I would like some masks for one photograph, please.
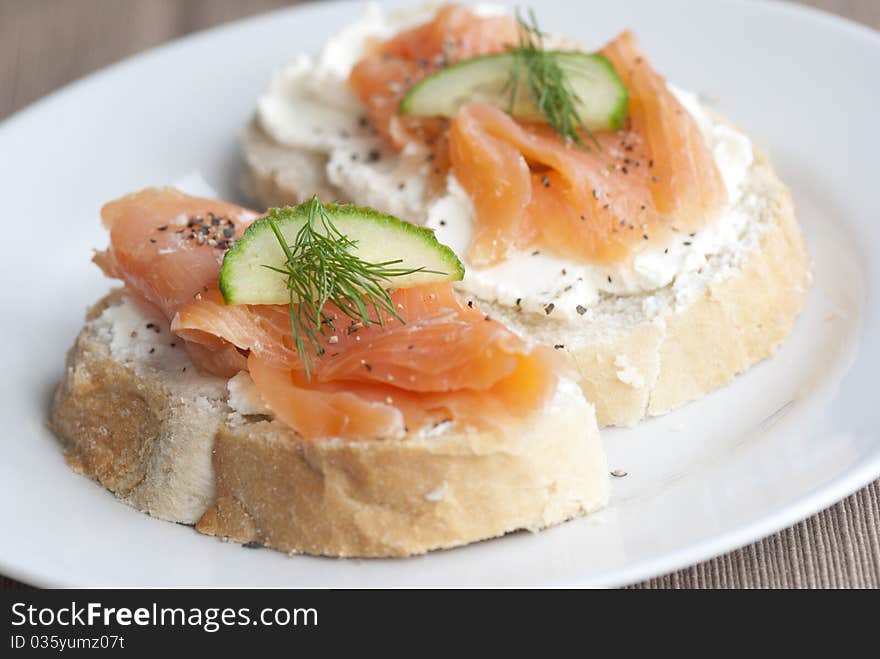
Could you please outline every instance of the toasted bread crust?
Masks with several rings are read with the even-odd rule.
[[[374,442],[305,442],[280,423],[272,422],[223,427],[217,437],[214,461],[217,478],[217,500],[197,524],[197,530],[243,542],[254,541],[290,552],[339,556],[405,556],[497,536],[518,529],[537,530],[592,511],[605,504],[608,494],[607,472],[591,408],[584,406],[579,414],[567,409],[541,416],[524,425],[517,436],[509,437],[473,431],[453,431],[437,437]]]
[[[158,518],[177,522],[194,523],[215,497],[211,457],[214,436],[227,410],[223,400],[188,401],[179,395],[173,374],[145,370],[138,372],[131,364],[121,364],[113,359],[108,343],[91,323],[87,323],[68,354],[65,375],[55,394],[50,421],[51,426],[64,445],[67,462],[79,473],[95,479],[125,502]],[[95,320],[106,307],[120,302],[122,295],[116,290],[89,310],[87,320]]]
[[[341,556],[405,556],[493,537],[518,529],[538,530],[604,506],[608,497],[608,475],[592,408],[577,393],[555,398],[554,407],[534,416],[509,436],[454,428],[433,436],[411,436],[399,441],[345,442],[337,440],[307,442],[279,421],[255,420],[231,413],[225,399],[195,401],[180,394],[176,373],[158,371],[136,363],[121,363],[113,358],[107,335],[88,322],[69,354],[67,368],[52,409],[51,424],[65,446],[69,463],[78,471],[97,480],[126,503],[162,519],[192,524],[201,532],[240,542],[254,541],[286,552]],[[116,292],[96,306],[91,318],[122,299]]]

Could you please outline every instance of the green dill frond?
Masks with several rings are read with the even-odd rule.
[[[602,150],[598,142],[579,116],[577,106],[581,102],[566,73],[552,52],[546,51],[544,47],[544,34],[540,30],[533,10],[529,9],[527,21],[516,11],[516,18],[520,29],[519,44],[510,51],[515,56],[510,82],[510,110],[511,115],[518,97],[520,85],[524,83],[533,101],[546,121],[564,139],[587,149],[580,134],[585,134],[597,150]]]
[[[360,259],[354,252],[357,243],[339,231],[325,208],[315,195],[306,205],[307,220],[297,233],[293,244],[289,246],[276,222],[275,209],[269,212],[267,220],[285,255],[283,267],[263,266],[284,276],[290,295],[290,324],[295,346],[309,379],[314,368],[314,359],[323,355],[321,338],[327,330],[335,331],[334,320],[323,312],[329,302],[351,320],[364,326],[384,325],[384,314],[405,322],[395,309],[388,288],[393,278],[420,272],[444,274],[422,268],[406,268],[396,267],[402,259],[373,263]]]

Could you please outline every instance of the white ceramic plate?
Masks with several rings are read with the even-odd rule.
[[[197,169],[224,195],[236,199],[237,137],[273,68],[302,51],[316,51],[323,39],[359,11],[356,3],[311,5],[266,15],[197,35],[126,61],[68,87],[0,124],[0,170],[6,238],[0,265],[2,312],[0,343],[5,346],[0,414],[6,426],[0,438],[0,572],[39,585],[478,586],[503,585],[616,585],[666,572],[735,548],[798,521],[880,476],[880,413],[876,375],[880,370],[880,224],[877,213],[876,119],[880,89],[880,39],[876,33],[824,14],[774,2],[618,0],[612,3],[540,2],[542,25],[599,44],[626,26],[636,30],[656,66],[679,85],[702,92],[768,150],[783,179],[791,186],[815,264],[815,280],[805,311],[778,355],[701,401],[634,429],[606,431],[604,437],[612,466],[630,474],[614,481],[611,505],[599,514],[535,535],[525,533],[414,559],[340,561],[249,550],[196,534],[191,528],[158,521],[126,507],[97,485],[69,471],[45,422],[52,388],[61,375],[65,352],[79,329],[85,308],[110,286],[89,262],[92,248],[107,243],[97,219],[101,203],[136,188],[173,182]]]

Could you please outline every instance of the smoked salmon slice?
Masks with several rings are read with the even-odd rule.
[[[250,374],[269,406],[278,417],[306,438],[341,437],[357,441],[400,438],[408,432],[421,429],[428,431],[446,422],[458,422],[487,432],[503,432],[517,420],[524,418],[547,403],[548,394],[555,390],[556,378],[547,367],[548,361],[538,354],[520,357],[516,370],[486,390],[463,389],[449,392],[418,392],[387,384],[357,380],[350,381],[306,382],[301,371],[274,367],[252,353],[248,360]]]
[[[448,124],[446,120],[399,116],[398,107],[407,90],[422,78],[447,65],[479,55],[501,51],[518,40],[518,31],[515,20],[508,16],[480,16],[459,5],[451,4],[440,7],[433,21],[403,31],[390,39],[374,45],[366,57],[355,65],[349,77],[349,85],[364,104],[369,122],[393,145],[400,149],[410,144],[427,145],[438,158],[445,158],[445,149],[436,143],[444,138]]]
[[[519,123],[502,111],[490,105],[470,104],[463,107],[453,120],[450,145],[452,167],[456,177],[473,200],[475,212],[475,230],[468,254],[470,262],[476,265],[489,265],[502,260],[516,248],[542,247],[565,257],[592,262],[620,261],[651,239],[659,239],[658,233],[667,234],[675,225],[665,222],[655,207],[650,189],[652,173],[649,165],[636,165],[644,155],[638,133],[599,133],[595,136],[602,149],[587,151],[562,141],[550,126]],[[493,164],[486,161],[488,153],[500,154]]]
[[[661,215],[680,223],[682,229],[688,231],[696,230],[723,205],[727,197],[727,192],[711,151],[708,147],[696,121],[668,88],[665,79],[652,68],[632,32],[626,31],[606,45],[602,52],[612,63],[630,92],[628,109],[630,130],[641,137],[643,155],[652,171],[648,182],[655,207]]]
[[[106,204],[101,211],[102,222],[110,234],[110,246],[107,251],[97,253],[94,260],[108,276],[120,278],[143,298],[159,308],[170,318],[178,307],[204,288],[215,283],[227,248],[258,215],[252,211],[228,203],[189,196],[170,188],[160,189],[152,188],[131,194]]]
[[[696,232],[717,214],[728,198],[721,174],[697,124],[646,59],[633,34],[625,31],[600,51],[611,61],[629,93],[628,118],[622,130],[594,134],[599,147],[586,150],[564,140],[547,125],[519,122],[495,107],[473,103],[463,106],[452,120],[398,116],[399,101],[419,79],[445,65],[480,54],[502,51],[518,42],[517,25],[510,17],[481,18],[454,4],[441,8],[432,22],[405,31],[382,44],[355,66],[348,82],[364,104],[371,122],[398,150],[416,143],[447,154],[435,158],[435,172],[442,172],[447,163],[474,203],[475,223],[467,260],[474,266],[496,265],[517,250],[538,247],[567,258],[588,262],[615,263],[628,260],[650,246],[667,243],[676,232]],[[445,50],[451,42],[461,46],[451,54]]]
[[[522,341],[498,322],[487,318],[474,303],[464,304],[448,282],[394,290],[391,295],[395,307],[406,322],[402,323],[389,314],[383,313],[383,325],[354,323],[331,305],[325,306],[325,314],[334,324],[322,338],[322,351],[312,371],[312,378],[319,383],[338,380],[389,383],[414,391],[448,392],[463,389],[485,390],[517,370],[523,347]],[[179,309],[173,320],[172,331],[188,340],[215,349],[218,339],[229,342],[271,364],[292,370],[304,370],[293,343],[287,306],[265,305],[225,305],[215,288],[196,300],[189,301]]]
[[[540,408],[556,388],[556,355],[546,348],[532,348],[499,323],[484,316],[473,302],[462,302],[449,283],[417,286],[391,292],[393,303],[404,324],[386,312],[379,323],[362,326],[330,306],[324,309],[329,323],[309,379],[291,338],[290,309],[287,305],[225,305],[216,284],[225,251],[257,214],[231,204],[192,197],[170,189],[150,189],[106,204],[101,214],[110,232],[110,247],[95,259],[108,275],[122,279],[131,292],[162,310],[171,322],[171,331],[184,340],[191,358],[200,370],[227,377],[246,369],[275,415],[306,438],[339,437],[355,440],[403,437],[404,433],[452,419],[485,428],[499,428]]]
[[[544,348],[527,349],[523,341],[496,321],[486,318],[473,303],[463,304],[449,283],[402,288],[392,292],[393,304],[406,323],[386,314],[381,325],[362,326],[330,307],[324,310],[335,325],[323,338],[322,348],[308,380],[292,342],[288,308],[268,305],[225,306],[216,288],[182,306],[174,318],[171,330],[186,340],[215,350],[227,342],[249,353],[248,370],[274,412],[305,436],[318,436],[344,427],[347,438],[401,437],[406,428],[416,428],[453,418],[465,418],[476,426],[502,426],[542,406],[556,385],[551,365],[557,364],[555,354]],[[382,424],[364,426],[366,419],[382,420]],[[315,414],[316,405],[323,410],[324,419]]]
[[[328,350],[319,358],[311,381],[307,380],[294,351],[282,346],[283,340],[266,344],[254,339],[283,316],[273,308],[225,307],[240,318],[235,322],[213,320],[205,311],[211,301],[189,303],[175,318],[173,328],[177,334],[191,341],[209,341],[223,328],[237,327],[235,334],[226,337],[252,347],[247,368],[266,401],[276,415],[307,438],[338,436],[359,440],[402,437],[409,429],[429,428],[447,420],[463,420],[476,427],[499,429],[541,407],[555,388],[555,376],[549,366],[555,359],[545,348],[527,353],[517,337],[471,308],[465,313],[448,284],[418,287],[395,292],[395,301],[403,305],[409,323],[383,329],[375,325],[350,334],[345,344],[328,344]],[[436,307],[440,298],[452,307],[441,310]],[[194,326],[196,319],[209,320],[210,326]],[[441,339],[438,335],[451,329],[455,332]],[[251,333],[244,328],[249,323],[254,327]],[[272,319],[261,328],[264,318]]]

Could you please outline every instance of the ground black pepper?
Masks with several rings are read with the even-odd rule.
[[[223,250],[227,250],[235,233],[235,224],[230,218],[209,212],[207,215],[207,219],[199,215],[190,216],[185,227],[174,232],[178,234],[186,234],[182,237],[186,240],[195,240],[200,246],[206,243],[212,247]],[[164,225],[157,228],[158,232],[168,230],[168,225]],[[156,239],[150,238],[151,243],[155,243]]]

